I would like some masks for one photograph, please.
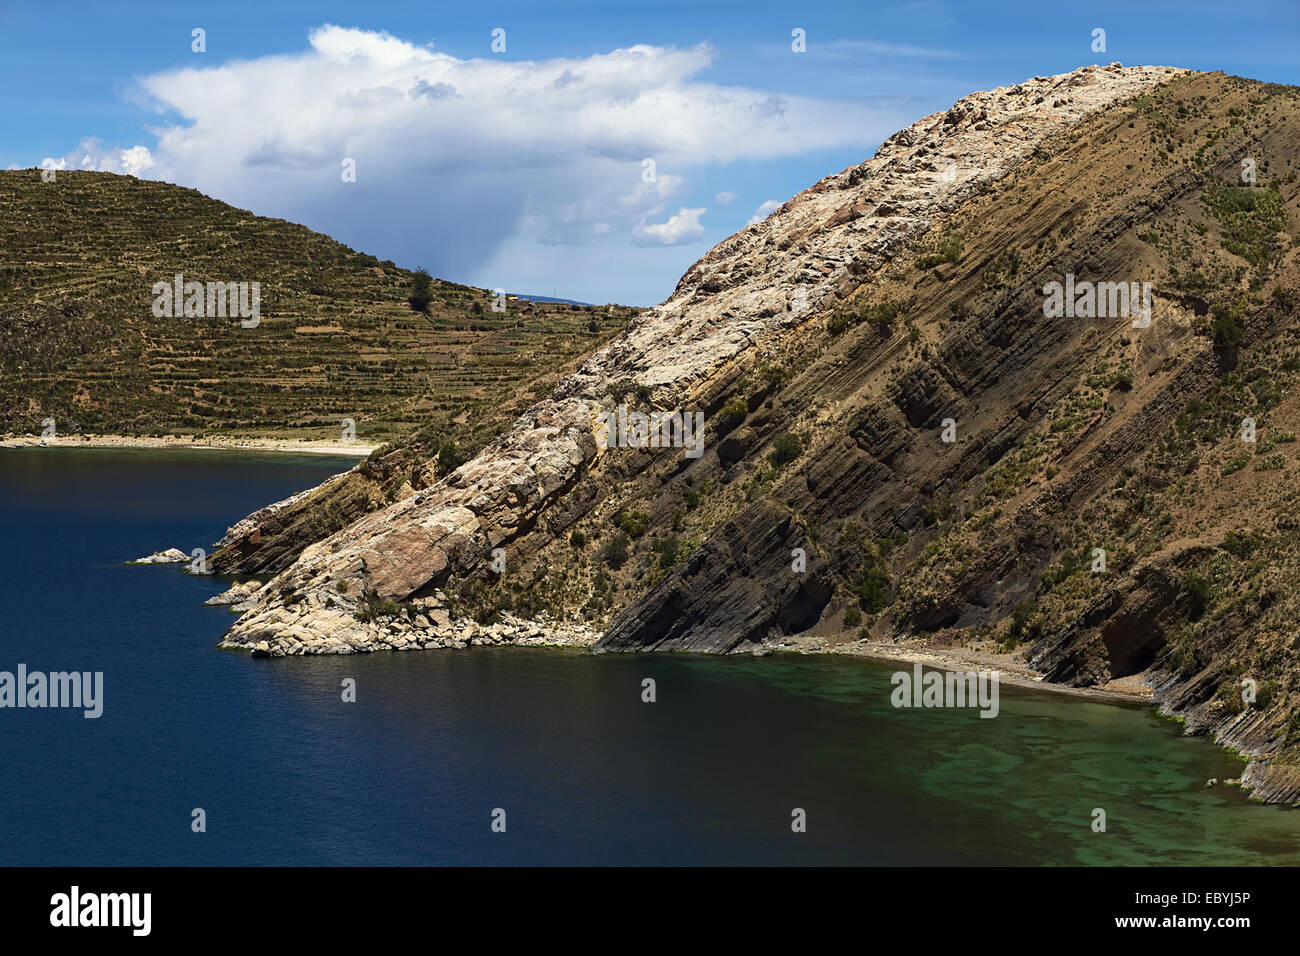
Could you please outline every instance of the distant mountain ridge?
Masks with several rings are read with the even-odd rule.
[[[575,300],[548,296],[534,295],[522,293],[510,293],[511,296],[526,301],[585,306],[589,306],[593,304]]]

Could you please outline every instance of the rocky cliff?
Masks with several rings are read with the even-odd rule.
[[[832,644],[869,639],[997,642],[1055,681],[1087,686],[1139,675],[1189,727],[1259,756],[1247,778],[1267,799],[1290,800],[1298,678],[1289,626],[1297,610],[1297,464],[1292,455],[1300,357],[1297,339],[1297,91],[1214,74],[1112,64],[974,94],[894,135],[866,162],[828,177],[712,250],[685,274],[671,297],[593,354],[474,459],[323,537],[311,532],[312,496],[251,517],[222,542],[229,568],[278,572],[249,601],[224,643],[278,656],[446,643],[468,619],[488,628],[528,620],[600,634],[599,649],[728,651],[763,648],[806,633]],[[635,413],[703,413],[704,450],[645,446]],[[259,541],[267,530],[277,543],[274,563]]]

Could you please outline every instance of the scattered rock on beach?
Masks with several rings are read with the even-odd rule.
[[[214,606],[230,606],[232,611],[241,612],[248,609],[245,605],[257,592],[261,587],[263,583],[253,580],[235,584],[226,591],[212,597],[205,601],[205,605]]]

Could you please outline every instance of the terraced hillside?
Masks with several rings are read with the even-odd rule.
[[[0,433],[39,433],[41,419],[54,417],[60,433],[229,434],[265,437],[338,438],[343,418],[355,419],[358,441],[373,444],[437,424],[467,448],[475,448],[553,384],[560,370],[616,333],[635,311],[619,307],[584,307],[508,300],[506,313],[493,312],[488,291],[435,280],[426,314],[409,307],[413,274],[298,225],[253,215],[179,186],[105,173],[59,172],[54,182],[44,182],[36,170],[0,171]],[[179,273],[189,282],[260,282],[261,318],[257,328],[243,328],[237,319],[154,317],[152,286]]]

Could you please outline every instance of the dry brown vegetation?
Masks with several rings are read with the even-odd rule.
[[[488,291],[435,280],[426,314],[409,307],[413,273],[352,250],[302,226],[248,213],[179,186],[104,173],[60,172],[47,184],[34,169],[0,173],[0,433],[39,433],[42,418],[54,417],[61,433],[92,432],[137,435],[227,434],[265,437],[338,438],[343,417],[356,420],[358,440],[376,444],[437,422],[465,447],[481,444],[564,368],[618,331],[632,310],[509,301],[506,314],[493,313]],[[190,281],[260,282],[261,325],[242,329],[236,319],[154,318],[152,285],[180,272]]]

